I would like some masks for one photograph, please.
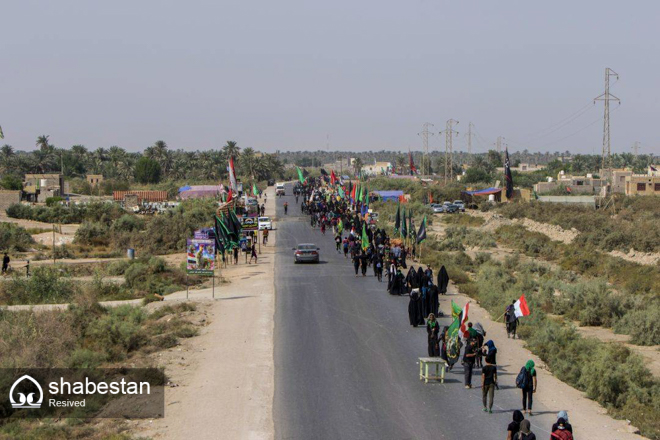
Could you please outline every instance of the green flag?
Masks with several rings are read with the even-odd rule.
[[[427,220],[425,215],[418,231],[417,236],[417,243],[419,244],[423,242],[426,238],[426,226]]]
[[[0,127],[0,139],[4,139],[4,136],[1,125]]]
[[[339,185],[338,190],[339,195],[343,200],[345,197],[345,193],[342,187],[340,186]]]
[[[366,230],[366,222],[363,222],[362,233],[362,239],[361,237],[362,244],[362,249],[365,250],[369,247],[369,239]]]
[[[452,299],[451,303],[452,309],[452,318],[457,319],[462,312],[462,310]]]
[[[259,195],[259,191],[255,183],[253,183],[253,186],[252,191],[254,196],[258,196]]]
[[[407,236],[407,232],[406,215],[405,206],[402,210],[402,220],[401,224],[400,233],[401,236],[404,240]]]
[[[298,175],[299,180],[301,184],[303,184],[305,180],[302,170],[298,167],[296,167]]]

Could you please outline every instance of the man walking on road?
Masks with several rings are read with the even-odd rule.
[[[492,414],[492,410],[494,399],[494,393],[497,386],[497,371],[496,366],[487,363],[482,369],[482,389],[483,411],[487,412]]]
[[[470,337],[468,344],[465,349],[463,360],[464,370],[465,388],[472,388],[472,378],[474,365],[477,352],[476,339]]]

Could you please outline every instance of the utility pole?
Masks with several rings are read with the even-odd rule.
[[[423,145],[423,153],[424,157],[422,171],[422,175],[430,175],[429,162],[429,136],[434,134],[429,131],[429,127],[434,127],[434,125],[427,122],[423,124],[423,131],[417,134],[422,137]]]
[[[640,143],[641,142],[637,141],[633,144],[632,150],[633,148],[634,155],[637,156],[639,155],[639,147]]]
[[[455,120],[451,119],[446,122],[446,129],[444,130],[445,136],[445,174],[444,172],[445,185],[449,181],[453,180],[453,139],[454,135],[458,135],[458,131],[454,130],[452,127],[460,122]]]
[[[603,135],[602,158],[602,170],[607,170],[607,174],[611,181],[611,148],[610,125],[610,101],[615,101],[620,103],[620,99],[610,93],[610,77],[615,77],[618,81],[619,75],[610,68],[605,68],[605,92],[593,100],[595,101],[604,101],[604,116]]]

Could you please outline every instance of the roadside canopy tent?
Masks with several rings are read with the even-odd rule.
[[[462,195],[465,201],[469,202],[473,201],[474,197],[483,196],[487,197],[493,194],[496,201],[501,201],[502,188],[491,187],[484,189],[480,190],[468,191],[463,191]]]
[[[372,192],[376,194],[384,201],[398,201],[401,196],[403,196],[404,192],[399,190],[392,190],[388,191],[374,191]]]

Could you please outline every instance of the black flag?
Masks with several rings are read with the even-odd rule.
[[[424,216],[423,220],[420,226],[419,230],[417,234],[417,244],[421,243],[425,240],[427,236],[426,229],[426,216]]]
[[[400,210],[400,205],[397,205],[397,210],[396,214],[395,221],[394,229],[395,233],[399,231],[401,225]]]
[[[511,171],[510,166],[510,162],[508,152],[508,147],[505,151],[505,169],[506,191],[506,195],[507,199],[511,199],[513,196],[513,184]]]

